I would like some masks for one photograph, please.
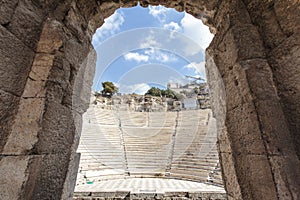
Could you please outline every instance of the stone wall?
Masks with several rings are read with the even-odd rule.
[[[300,88],[299,84],[300,48],[300,2],[296,0],[287,1],[269,0],[257,1],[240,0],[164,1],[140,1],[142,6],[163,4],[181,11],[185,10],[196,17],[201,18],[216,36],[207,51],[207,70],[213,101],[212,107],[219,126],[219,149],[224,180],[229,199],[300,199],[299,166],[300,144],[299,124],[300,116]],[[120,7],[130,7],[136,5],[138,1],[103,1],[65,0],[33,1],[3,0],[0,4],[0,129],[0,174],[2,178],[0,185],[0,199],[69,199],[72,195],[73,171],[76,171],[76,150],[81,128],[81,115],[87,108],[91,83],[94,71],[95,54],[90,43],[92,35],[98,27],[102,25],[104,20]]]
[[[298,119],[297,116],[291,116],[300,108],[294,105],[299,103],[295,100],[292,105],[286,105],[280,95],[280,90],[271,60],[280,55],[274,55],[270,56],[271,48],[280,48],[270,45],[266,35],[279,39],[283,34],[277,29],[281,18],[275,15],[278,9],[283,9],[279,3],[269,2],[267,6],[265,2],[241,2],[237,1],[229,3],[222,2],[215,17],[217,22],[223,21],[220,27],[216,26],[218,30],[214,40],[207,51],[207,55],[213,60],[218,67],[221,76],[223,80],[226,93],[226,115],[225,126],[228,133],[227,137],[219,139],[220,143],[231,144],[229,149],[220,150],[221,163],[223,164],[225,182],[231,178],[225,170],[230,168],[225,166],[228,159],[233,160],[242,198],[247,199],[288,199],[299,198],[297,190],[299,183],[294,177],[299,177],[299,171],[294,166],[299,166],[299,160],[296,156],[296,152],[293,143],[293,126],[286,121],[291,117]],[[228,195],[234,197],[237,191],[227,186]],[[287,80],[291,87],[298,88],[296,81]],[[295,66],[290,67],[294,74],[293,78],[299,76]],[[285,108],[293,106],[294,112],[289,113]],[[300,33],[294,30],[289,37],[294,37]],[[298,19],[299,12],[289,12]],[[211,69],[208,62],[207,70],[209,75]],[[286,65],[279,67],[285,72]],[[284,94],[294,99],[296,95],[292,96]],[[297,60],[297,56],[290,56]],[[291,40],[287,36],[285,40]],[[284,73],[280,75],[286,77]]]

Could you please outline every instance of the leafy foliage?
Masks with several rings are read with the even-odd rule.
[[[168,88],[168,89],[165,90],[154,87],[151,87],[145,94],[145,95],[149,95],[154,96],[163,97],[172,98],[177,100],[181,100],[183,99],[183,95],[177,93]]]
[[[156,96],[161,97],[162,95],[162,90],[158,88],[154,87],[152,87],[144,94],[147,95]]]
[[[112,82],[106,81],[107,82],[102,82],[102,84],[103,90],[101,91],[103,96],[107,96],[110,97],[114,94],[118,92],[118,87],[115,86]]]

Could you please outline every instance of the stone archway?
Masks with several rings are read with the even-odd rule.
[[[300,172],[299,153],[300,90],[298,81],[300,77],[299,67],[300,41],[299,34],[300,22],[299,2],[295,1],[284,2],[270,1],[202,1],[198,2],[190,1],[141,1],[142,6],[161,4],[181,11],[185,10],[196,17],[203,19],[216,35],[207,52],[207,72],[213,94],[213,110],[218,122],[219,135],[218,142],[225,186],[230,199],[299,199]],[[0,128],[1,147],[0,174],[4,181],[0,186],[0,198],[5,199],[69,199],[72,195],[77,163],[79,159],[75,152],[79,138],[76,127],[80,127],[81,115],[87,108],[87,99],[92,78],[93,69],[87,68],[89,62],[93,62],[93,51],[90,43],[92,34],[102,24],[104,19],[113,13],[118,7],[130,7],[136,5],[137,1],[42,1],[2,1],[0,18],[1,54],[0,82],[1,116]],[[220,94],[220,88],[223,81],[226,96]]]

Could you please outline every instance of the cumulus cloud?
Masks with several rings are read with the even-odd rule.
[[[159,5],[160,6],[150,6],[148,7],[149,11],[149,14],[156,18],[161,22],[164,22],[166,20],[166,16],[169,9],[163,6]]]
[[[205,62],[203,62],[197,63],[193,62],[183,67],[184,68],[190,69],[194,71],[194,73],[201,77],[202,78],[206,79],[204,78],[206,77],[205,73],[206,75],[205,68]]]
[[[167,52],[164,52],[164,51],[160,49],[163,47],[161,43],[157,41],[152,33],[151,34],[142,40],[139,46],[139,52],[132,52],[124,55],[125,60],[129,61],[144,62],[158,62],[163,63],[174,62],[178,60],[176,56],[171,53]]]
[[[184,34],[194,40],[202,49],[206,49],[209,45],[211,41],[213,38],[213,34],[211,34],[208,27],[203,24],[201,20],[197,19],[191,15],[187,13],[186,12],[180,23],[182,27],[183,34]]]
[[[154,61],[159,62],[165,63],[174,62],[178,60],[176,56],[171,53],[167,53],[162,51],[162,50],[154,48],[149,48],[144,51],[144,52],[148,57],[149,55],[150,60]]]
[[[104,20],[104,24],[99,28],[97,29],[95,35],[94,33],[93,40],[94,42],[98,42],[104,39],[107,37],[117,33],[120,29],[121,25],[123,24],[125,20],[123,15],[122,12],[115,12],[114,14]]]
[[[178,23],[174,22],[171,22],[167,24],[164,24],[164,28],[175,31],[181,31],[181,28]]]
[[[129,94],[133,93],[140,94],[144,94],[151,88],[148,84],[144,83],[139,83],[131,85],[122,84],[119,89],[121,93]]]
[[[153,48],[149,48],[141,52],[143,53],[133,52],[131,52],[124,55],[124,59],[127,61],[135,61],[139,63],[142,62],[153,62],[166,63],[175,62],[178,60],[176,56],[171,53],[161,51],[160,49]]]
[[[141,50],[142,49],[147,48],[160,48],[161,46],[162,45],[158,43],[155,38],[154,35],[150,35],[148,36],[144,39],[143,40],[140,45]]]
[[[146,62],[149,60],[149,56],[137,53],[138,52],[131,52],[124,55],[125,60],[130,61],[143,62],[141,61]]]

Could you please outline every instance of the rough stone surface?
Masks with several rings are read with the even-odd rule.
[[[31,187],[32,195],[29,199],[39,200],[40,199],[61,199],[63,191],[65,179],[68,171],[69,161],[70,154],[47,154],[49,155],[44,155],[40,161],[39,166],[32,174],[35,176],[35,182],[34,187]]]
[[[1,25],[5,25],[10,22],[12,16],[14,12],[16,6],[18,2],[18,0],[2,0],[0,6],[0,23]]]
[[[16,155],[21,154],[25,154],[30,151],[38,140],[37,136],[41,128],[40,125],[40,120],[43,113],[43,109],[44,99],[40,98],[34,99],[31,98],[27,99],[22,99],[20,103],[18,113],[14,121],[11,132],[6,143],[4,147],[3,154],[14,154]]]
[[[38,42],[39,38],[42,28],[42,24],[46,13],[42,10],[38,8],[37,7],[37,6],[29,1],[19,1],[19,2],[15,10],[10,23],[7,25],[8,30],[28,46],[34,50]]]
[[[280,98],[280,102],[282,105],[283,111],[289,124],[293,140],[295,141],[295,147],[297,151],[298,156],[300,159],[300,136],[299,132],[300,128],[300,100],[300,87],[299,83],[300,75],[300,70],[299,66],[300,60],[300,41],[299,32],[291,36],[284,42],[270,52],[270,57],[269,59],[271,68],[272,68],[274,79],[277,85],[277,91]]]
[[[64,199],[72,199],[73,197],[73,191],[75,186],[77,175],[78,170],[79,166],[80,158],[80,154],[78,153],[76,154],[72,154],[75,155],[71,157],[71,160],[68,169],[66,181],[64,182],[64,186],[63,193],[61,198]]]
[[[22,92],[23,92],[26,81],[34,56],[34,52],[22,43],[19,39],[8,31],[2,26],[0,26],[0,44],[1,42],[0,51],[0,58],[1,62],[0,71],[0,86],[2,90],[9,92],[18,96],[21,96]]]
[[[53,154],[64,153],[69,152],[71,147],[73,143],[75,128],[73,121],[73,117],[72,112],[68,107],[64,106],[59,103],[52,101],[47,101],[44,110],[43,119],[41,123],[42,127],[43,127],[39,134],[39,139],[36,144],[33,151],[43,154],[49,154],[49,153]]]
[[[299,98],[300,90],[298,82],[299,78],[299,52],[300,46],[299,42],[300,28],[299,22],[300,18],[299,6],[300,2],[295,0],[287,2],[271,1],[245,1],[252,20],[259,29],[262,38],[264,42],[265,49],[268,54],[267,58],[272,71],[274,80],[282,108],[286,119],[287,119],[292,137],[295,142],[295,147],[299,158],[300,156],[300,138],[299,129],[300,109]]]
[[[23,184],[27,181],[28,177],[26,170],[29,162],[29,158],[25,156],[8,156],[4,157],[0,157],[0,174],[1,178],[0,187],[0,199],[19,199],[19,198],[23,192],[23,187],[22,189]]]
[[[16,115],[18,109],[19,97],[16,96],[1,90],[0,91],[0,117],[0,133],[1,131],[0,138],[0,151],[2,154],[2,151],[10,133],[12,125],[13,125],[14,116]]]

